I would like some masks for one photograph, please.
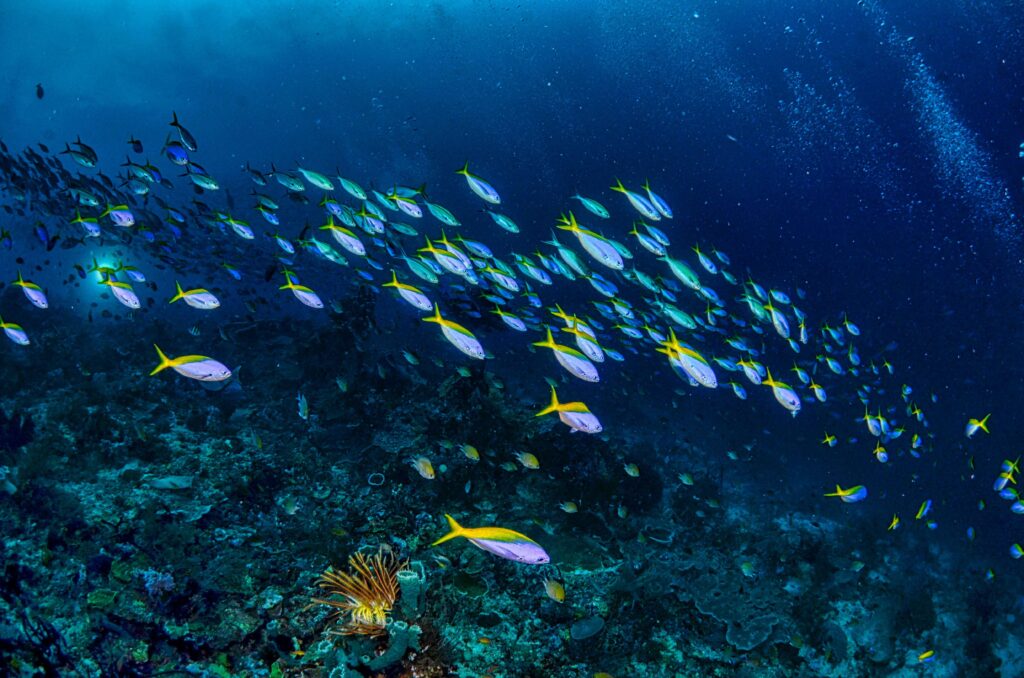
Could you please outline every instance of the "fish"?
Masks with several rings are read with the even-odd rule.
[[[836,485],[835,492],[825,494],[826,497],[838,497],[845,503],[855,503],[864,500],[868,494],[866,487],[859,485],[844,489],[840,485]]]
[[[449,532],[430,545],[433,547],[456,538],[466,538],[475,546],[503,558],[525,564],[536,565],[550,563],[550,557],[540,544],[521,533],[502,527],[482,527],[468,528],[461,526],[450,514],[444,514],[448,524]]]
[[[220,303],[216,296],[205,289],[199,288],[184,291],[176,280],[176,294],[170,299],[169,303],[173,303],[179,300],[184,300],[186,304],[193,308],[201,310],[212,310],[219,307]]]
[[[129,283],[121,281],[116,281],[107,277],[99,283],[108,287],[116,299],[125,306],[131,309],[137,309],[141,308],[141,303],[138,297]]]
[[[545,594],[552,600],[558,603],[564,602],[565,596],[565,590],[562,583],[554,579],[549,578],[544,580]]]
[[[297,285],[292,281],[291,276],[286,273],[286,283],[278,288],[281,290],[287,289],[292,291],[294,296],[303,304],[314,309],[321,309],[325,307],[320,297],[310,288],[302,285]]]
[[[610,218],[610,213],[602,204],[595,200],[584,197],[578,194],[574,194],[571,198],[577,200],[591,213],[600,218],[605,219]]]
[[[476,462],[480,460],[480,455],[476,447],[467,443],[461,444],[461,449],[465,457],[470,460]]]
[[[299,417],[304,421],[309,421],[309,407],[307,399],[300,391],[297,395],[297,408]]]
[[[439,306],[434,303],[434,316],[421,319],[425,322],[437,323],[446,339],[461,352],[474,359],[485,359],[485,353],[480,343],[470,331],[461,325],[442,317],[439,310]]]
[[[549,406],[538,412],[535,416],[543,416],[554,413],[558,414],[560,420],[574,431],[593,434],[600,433],[603,429],[602,425],[598,419],[587,407],[583,402],[559,403],[555,387],[551,384],[551,401]]]
[[[423,456],[409,459],[410,465],[416,470],[419,475],[425,479],[432,480],[435,478],[435,471],[430,459]]]
[[[970,418],[965,428],[965,434],[967,438],[971,438],[980,430],[989,433],[989,429],[987,427],[987,423],[992,413],[985,415],[981,420]]]
[[[578,506],[575,502],[569,501],[564,501],[559,504],[559,507],[563,512],[571,514],[578,512]]]
[[[596,368],[584,354],[568,346],[555,343],[550,327],[546,331],[546,340],[539,342],[534,342],[533,346],[548,348],[552,350],[558,363],[571,374],[584,381],[595,383],[601,381]]]
[[[0,316],[0,328],[9,339],[17,345],[26,346],[30,344],[29,337],[22,327],[16,323],[6,322]]]
[[[179,136],[181,143],[190,151],[194,152],[198,150],[198,145],[193,135],[183,126],[179,123],[176,113],[172,111],[172,121],[168,124],[175,128]]]
[[[611,189],[624,194],[629,202],[644,218],[654,221],[659,221],[663,218],[661,212],[653,205],[649,199],[635,192],[625,188],[620,180],[616,179],[616,185],[611,187]]]
[[[640,473],[639,467],[634,463],[628,463],[623,465],[624,470],[628,476],[633,477],[639,477]]]
[[[211,358],[200,355],[186,355],[175,358],[169,358],[158,346],[154,344],[160,363],[150,372],[150,376],[154,376],[165,369],[170,368],[181,375],[191,379],[206,382],[222,381],[230,378],[233,374],[225,365]]]
[[[518,452],[515,456],[517,460],[524,468],[534,470],[540,468],[540,463],[536,456],[528,452]]]
[[[501,198],[497,191],[486,181],[480,177],[470,173],[468,169],[470,163],[466,162],[463,168],[455,172],[465,176],[467,183],[472,191],[483,200],[491,204],[501,204]]]
[[[49,306],[47,296],[40,286],[32,282],[23,279],[20,269],[17,274],[17,280],[10,283],[15,286],[21,287],[26,298],[36,307],[42,309],[47,309]]]

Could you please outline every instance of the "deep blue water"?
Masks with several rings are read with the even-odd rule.
[[[856,343],[865,360],[887,358],[896,369],[870,407],[897,407],[892,418],[913,432],[897,390],[908,383],[929,417],[927,453],[911,459],[904,437],[888,465],[877,464],[854,389],[868,377],[835,380],[825,406],[810,404],[794,419],[762,388],[745,383],[750,399],[696,391],[672,375],[652,343],[620,363],[604,363],[601,385],[565,384],[565,397],[584,398],[615,442],[652,475],[684,439],[755,505],[760,494],[774,516],[786,508],[858,526],[865,543],[883,538],[890,515],[899,513],[916,542],[894,540],[889,548],[923,552],[929,544],[963,567],[962,588],[986,587],[986,569],[1018,586],[1021,563],[1007,553],[1024,535],[1020,520],[990,489],[1002,460],[1019,454],[1024,374],[1019,361],[1024,263],[1020,108],[1024,91],[1023,8],[1015,2],[765,2],[365,2],[333,3],[189,2],[127,10],[122,3],[27,2],[5,7],[0,29],[0,136],[13,153],[40,141],[55,152],[79,136],[100,154],[99,170],[116,177],[124,156],[156,163],[175,186],[152,192],[185,209],[193,197],[221,210],[229,198],[259,232],[274,230],[253,211],[244,166],[293,170],[296,164],[378,188],[426,185],[429,198],[460,216],[463,233],[488,243],[498,256],[530,254],[547,239],[560,212],[583,209],[568,197],[577,192],[600,199],[613,213],[606,230],[642,254],[627,230],[636,213],[610,187],[617,178],[636,188],[647,178],[676,214],[660,224],[671,237],[673,255],[693,261],[691,245],[728,252],[736,276],[788,291],[817,326],[849,314],[864,332]],[[189,261],[177,271],[155,268],[155,252],[138,238],[126,245],[111,239],[47,253],[30,231],[38,218],[69,240],[69,227],[43,205],[29,204],[0,221],[15,236],[12,250],[0,250],[0,272],[8,283],[19,268],[51,293],[51,320],[8,285],[0,297],[3,319],[54,333],[39,347],[3,346],[1,371],[44,394],[54,371],[78,362],[56,339],[62,328],[124,355],[123,381],[147,380],[152,343],[176,342],[174,353],[214,351],[232,368],[250,356],[216,340],[218,324],[245,317],[290,320],[278,333],[314,337],[329,324],[262,277],[275,262],[274,242],[261,236],[251,244],[197,227],[171,249]],[[547,399],[543,377],[563,376],[549,355],[488,319],[460,318],[497,357],[488,367],[527,410]],[[380,326],[361,340],[358,352],[394,356],[404,347],[418,352],[427,381],[442,379],[427,363],[436,354],[450,367],[464,362],[431,328],[380,297],[374,310]],[[115,249],[143,269],[161,291],[131,320],[74,275],[71,265],[114,256]],[[200,141],[195,158],[223,187],[199,196],[161,154],[172,110]],[[496,228],[455,170],[466,162],[496,187],[522,232],[514,236]],[[351,299],[355,274],[299,252],[301,279],[328,299]],[[220,318],[165,304],[175,277],[218,292]],[[291,205],[273,179],[265,190],[281,199],[282,232],[295,239],[305,223],[323,218],[315,206]],[[540,292],[545,304],[579,308],[598,296],[587,284],[562,282]],[[850,506],[820,496],[837,484],[868,486],[869,500]],[[937,529],[928,531],[912,515],[925,497],[934,500]],[[965,438],[964,424],[991,411],[991,434]],[[40,405],[4,388],[0,401],[9,412]],[[271,405],[296,422],[293,385]],[[780,343],[763,362],[786,370],[794,356]],[[167,407],[198,392],[176,385],[159,392]],[[542,522],[569,489],[544,505],[517,507]],[[246,278],[237,286],[218,267],[222,260],[240,266]],[[739,292],[716,278],[714,284],[734,313]],[[634,305],[646,298],[636,285],[617,279]],[[425,496],[420,509],[439,518],[447,509]],[[819,444],[823,429],[845,440],[833,450]],[[723,455],[749,445],[740,471]],[[417,230],[436,238],[439,225],[427,217]],[[144,141],[142,155],[129,154],[128,135]],[[565,484],[594,483],[582,470]],[[274,374],[252,374],[269,390]],[[345,348],[325,362],[344,363]],[[185,333],[198,321],[199,340]],[[261,299],[255,314],[242,304]],[[7,190],[2,204],[18,206]]]

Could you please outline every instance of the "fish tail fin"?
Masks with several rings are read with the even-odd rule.
[[[170,299],[169,303],[173,303],[179,300],[184,298],[184,292],[178,281],[175,282],[176,288],[176,294]]]
[[[829,497],[843,496],[843,491],[841,487],[842,486],[837,485],[836,487],[836,491],[833,493],[827,493],[823,496]]]
[[[979,423],[979,428],[987,433],[989,433],[987,426],[987,422],[991,415],[989,412]]]
[[[172,362],[155,343],[154,347],[158,355],[160,362],[160,364],[150,372],[150,376],[155,375],[165,369],[172,366]]]
[[[621,181],[616,177],[616,185],[609,188],[615,191],[625,193],[626,190]]]
[[[438,304],[436,302],[434,305],[434,313],[433,317],[423,318],[423,321],[428,322],[432,322],[442,324],[443,319],[440,313]]]
[[[392,271],[392,278],[391,282],[384,283],[382,286],[385,287],[397,287],[399,283],[398,284],[397,274],[393,268]]]
[[[547,329],[547,335],[545,340],[540,342],[534,342],[533,345],[540,347],[550,348],[554,349],[555,345],[552,333],[549,326]]]
[[[549,406],[534,415],[538,417],[560,411],[560,404],[557,398],[556,390],[554,386],[551,386],[551,402]]]
[[[168,124],[172,126],[178,127],[179,123],[175,111],[172,111],[172,122]]]
[[[432,547],[442,543],[457,537],[462,536],[464,529],[450,514],[445,514],[449,530],[447,534],[431,544]]]
[[[462,169],[456,171],[456,174],[459,174],[467,176],[469,175],[468,168],[469,164],[467,160]]]

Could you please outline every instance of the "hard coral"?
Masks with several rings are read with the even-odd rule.
[[[32,441],[34,437],[34,423],[30,415],[19,415],[15,413],[9,417],[0,409],[0,450],[12,452]]]
[[[314,598],[313,602],[338,608],[334,615],[349,617],[339,633],[345,635],[381,636],[386,634],[387,615],[395,605],[399,592],[398,573],[409,569],[408,561],[399,561],[393,554],[382,549],[368,559],[361,552],[349,557],[350,572],[339,572],[329,569],[321,576],[317,583],[320,588],[328,594],[329,598]]]

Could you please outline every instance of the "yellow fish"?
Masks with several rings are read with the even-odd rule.
[[[410,459],[410,463],[413,467],[424,479],[435,479],[435,472],[431,460],[422,456],[421,457]]]
[[[550,562],[550,557],[541,546],[525,535],[506,528],[490,526],[486,527],[468,528],[461,526],[452,516],[445,514],[450,531],[444,536],[430,545],[434,546],[458,537],[466,538],[477,547],[506,559],[527,564],[544,564]]]
[[[528,452],[520,452],[516,454],[516,458],[522,465],[524,467],[528,469],[539,469],[540,464],[536,456]]]
[[[565,596],[565,592],[563,584],[553,579],[547,579],[544,581],[545,591],[548,597],[557,602],[560,603],[564,602]]]

